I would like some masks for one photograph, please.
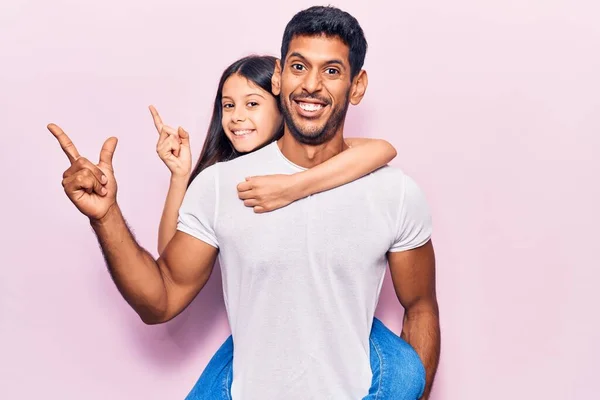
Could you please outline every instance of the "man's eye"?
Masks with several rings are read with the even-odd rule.
[[[326,71],[328,74],[339,74],[339,70],[338,70],[335,68],[327,68]]]
[[[291,68],[296,70],[298,71],[302,71],[304,68],[304,66],[300,64],[293,64],[292,63]]]

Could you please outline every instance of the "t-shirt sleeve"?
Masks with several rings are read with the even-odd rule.
[[[403,194],[398,217],[396,235],[395,241],[389,251],[396,252],[417,248],[423,245],[431,238],[432,228],[432,220],[429,208],[424,195],[422,191],[413,179],[408,176],[404,175]]]
[[[192,182],[188,188],[179,211],[177,229],[194,237],[216,248],[219,248],[217,238],[215,232],[216,221],[218,210],[218,166],[214,165],[202,171]]]

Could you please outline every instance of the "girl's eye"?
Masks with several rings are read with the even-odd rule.
[[[234,105],[230,103],[227,103],[223,105],[223,108],[227,109],[229,108],[233,108]]]
[[[248,105],[250,107],[254,107],[258,106],[258,103],[256,102],[249,102]]]

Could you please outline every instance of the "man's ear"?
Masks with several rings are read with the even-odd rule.
[[[277,59],[271,81],[272,83],[272,91],[273,95],[278,96],[281,92],[281,63],[279,59]]]
[[[368,76],[366,70],[361,70],[354,79],[352,85],[350,97],[350,103],[354,105],[358,105],[361,101],[365,94],[368,84]]]

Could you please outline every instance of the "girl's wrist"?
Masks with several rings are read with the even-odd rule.
[[[170,181],[172,185],[183,185],[187,186],[190,177],[190,173],[182,175],[174,174],[171,175]]]

